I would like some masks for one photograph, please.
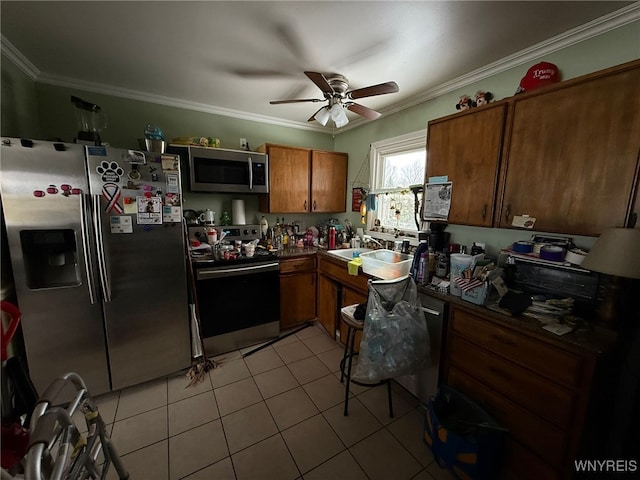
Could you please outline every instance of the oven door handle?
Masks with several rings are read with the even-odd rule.
[[[201,269],[197,270],[197,280],[205,280],[217,278],[236,276],[253,273],[259,273],[267,271],[279,271],[279,263],[276,262],[264,264],[247,266],[240,266],[228,268],[210,269]]]

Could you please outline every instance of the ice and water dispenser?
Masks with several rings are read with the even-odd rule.
[[[27,286],[31,289],[39,289],[74,286],[80,284],[81,280],[78,262],[76,237],[73,229],[53,229],[49,230],[21,230],[20,235]]]

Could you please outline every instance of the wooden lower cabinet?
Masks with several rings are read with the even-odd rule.
[[[368,276],[362,274],[354,276],[348,274],[346,262],[339,260],[330,260],[319,254],[318,263],[318,320],[333,338],[338,333],[342,342],[346,337],[346,327],[341,323],[340,307],[365,302],[368,295]],[[359,346],[361,335],[357,335],[356,340],[356,348]]]
[[[509,430],[506,446],[502,478],[522,480],[555,479],[571,479],[575,468],[573,462],[578,457],[597,358],[597,353],[571,347],[537,335],[457,305],[452,305],[449,323],[445,356],[444,382],[458,389],[479,403]]]
[[[299,257],[280,259],[280,329],[283,330],[316,318],[316,259],[314,255]]]

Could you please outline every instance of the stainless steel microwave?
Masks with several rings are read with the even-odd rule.
[[[195,147],[189,147],[189,180],[191,192],[249,193],[269,193],[268,155],[262,153],[215,148]]]

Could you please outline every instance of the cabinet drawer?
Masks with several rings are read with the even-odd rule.
[[[453,315],[453,330],[468,339],[481,345],[491,351],[553,380],[574,387],[579,387],[582,378],[583,359],[569,352],[563,351],[537,340],[506,328],[502,328],[475,315],[456,309]]]
[[[305,256],[285,259],[280,259],[280,274],[286,273],[308,271],[314,271],[315,269],[316,255]]]
[[[465,340],[457,335],[453,335],[450,346],[451,360],[452,364],[483,383],[493,388],[499,393],[539,416],[564,429],[568,428],[572,424],[574,403],[571,392],[529,371],[523,369]]]
[[[546,462],[560,468],[564,459],[567,443],[567,436],[561,430],[533,415],[519,406],[498,393],[494,390],[489,388],[455,367],[449,370],[448,383],[461,391],[485,407],[489,413],[493,415],[501,426],[508,428],[510,436],[516,439]]]

